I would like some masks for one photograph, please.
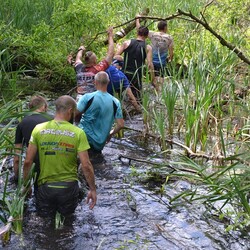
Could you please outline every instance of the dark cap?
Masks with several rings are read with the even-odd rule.
[[[123,67],[124,62],[121,60],[113,59],[112,64],[117,64],[121,67]]]

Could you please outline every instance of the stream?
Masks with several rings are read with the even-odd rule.
[[[95,170],[98,199],[97,204],[93,210],[89,210],[84,198],[79,204],[74,215],[66,220],[61,228],[55,230],[55,223],[48,218],[41,218],[36,213],[33,198],[29,200],[24,216],[23,235],[17,235],[12,233],[10,242],[1,249],[17,250],[21,249],[54,250],[58,249],[73,250],[89,250],[132,249],[149,250],[210,249],[250,250],[250,233],[245,234],[238,232],[225,233],[225,224],[202,204],[198,203],[190,204],[186,202],[178,206],[172,206],[169,202],[169,198],[190,187],[191,183],[181,180],[173,181],[166,185],[162,195],[156,192],[158,187],[153,184],[150,186],[136,181],[135,176],[152,170],[153,165],[129,160],[125,157],[119,159],[120,155],[143,159],[155,156],[156,148],[152,145],[144,146],[133,131],[126,131],[123,139],[114,138],[106,146],[103,151],[103,159],[93,159],[93,165]],[[136,115],[136,119],[126,121],[126,126],[142,130],[142,119]],[[156,157],[153,161],[160,162],[164,160]],[[170,170],[166,166],[166,171]]]

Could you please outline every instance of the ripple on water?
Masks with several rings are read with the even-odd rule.
[[[213,218],[204,206],[198,203],[191,204],[187,203],[175,207],[169,204],[169,198],[173,197],[181,191],[189,189],[190,183],[183,181],[176,181],[164,186],[164,192],[162,197],[140,184],[131,183],[131,170],[128,162],[122,162],[117,159],[120,153],[144,159],[148,156],[148,149],[143,151],[141,147],[137,148],[134,142],[123,140],[118,147],[119,140],[115,140],[108,144],[104,151],[104,161],[94,164],[96,179],[98,198],[97,204],[93,211],[89,210],[84,199],[78,206],[74,216],[67,220],[62,229],[54,230],[54,222],[48,219],[39,218],[36,214],[34,205],[31,200],[28,208],[25,212],[24,228],[23,237],[12,235],[11,242],[3,249],[28,249],[45,250],[49,249],[102,250],[124,249],[157,250],[213,249],[246,250],[250,249],[249,234],[244,236],[237,233],[226,234],[223,223]],[[150,169],[150,165],[137,164],[138,173],[142,174]]]

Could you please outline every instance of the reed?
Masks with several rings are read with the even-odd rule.
[[[142,98],[142,106],[143,122],[145,126],[147,132],[148,131],[149,131],[151,116],[150,113],[151,108],[150,107],[150,93],[147,91],[143,91]]]
[[[25,199],[25,195],[23,192],[23,183],[21,179],[22,175],[21,171],[22,161],[20,160],[18,186],[16,190],[8,191],[7,186],[9,179],[9,171],[4,172],[0,177],[6,176],[4,184],[3,192],[1,196],[1,204],[3,211],[0,218],[7,225],[5,229],[0,231],[4,236],[4,238],[7,242],[10,236],[9,231],[11,229],[18,234],[22,233],[22,222],[24,205]],[[24,116],[25,112],[22,111],[23,101],[19,100],[12,100],[8,102],[0,102],[0,123],[2,126],[0,129],[0,162],[6,157],[14,156],[14,131],[13,127],[18,119]],[[32,180],[30,176],[29,181]],[[19,158],[21,159],[21,154]]]
[[[231,216],[231,223],[228,227],[228,229],[235,229],[235,227],[241,227],[245,228],[250,225],[250,206],[248,201],[249,197],[249,190],[250,186],[249,175],[250,174],[248,165],[242,164],[242,156],[235,155],[225,160],[226,165],[214,166],[212,170],[210,166],[201,165],[186,156],[180,156],[180,161],[171,162],[174,165],[180,165],[192,170],[192,173],[188,173],[184,171],[179,171],[170,175],[176,177],[183,178],[192,182],[201,183],[205,184],[205,191],[202,191],[195,187],[190,190],[182,192],[177,196],[172,198],[171,202],[175,202],[182,197],[191,202],[199,200],[209,207],[212,207],[217,210],[221,217],[227,216]],[[235,221],[235,215],[240,215],[240,221]]]
[[[11,22],[16,28],[21,29],[29,34],[32,30],[32,26],[36,25],[43,20],[47,23],[51,23],[51,19],[54,9],[55,5],[54,1],[46,0],[41,2],[37,0],[31,1],[27,1],[21,0],[17,2],[12,0],[8,0],[4,1],[1,1],[2,9],[1,15],[1,19],[7,22],[7,23]]]
[[[163,87],[162,94],[162,101],[164,104],[167,112],[168,128],[168,133],[170,137],[173,137],[175,122],[175,106],[179,95],[179,91],[178,82],[176,81],[172,81],[169,83],[165,83]]]
[[[198,147],[205,152],[208,138],[208,133],[212,127],[212,126],[209,122],[211,118],[210,116],[210,112],[216,112],[215,105],[217,108],[218,114],[221,107],[220,101],[225,88],[225,86],[229,84],[225,81],[227,69],[229,62],[231,61],[226,58],[219,63],[216,67],[208,60],[204,59],[204,54],[200,52],[197,58],[197,63],[193,58],[190,62],[188,69],[188,77],[186,82],[182,82],[182,95],[181,97],[185,120],[186,121],[185,128],[186,131],[185,136],[186,145],[192,148],[195,153]],[[218,105],[214,104],[218,103]]]
[[[155,122],[156,129],[160,136],[160,144],[162,152],[167,150],[166,140],[166,131],[165,116],[165,112],[158,110],[157,111],[153,109],[154,120]]]
[[[6,48],[0,51],[1,62],[0,65],[0,87],[1,97],[7,100],[9,100],[18,95],[21,91],[18,83],[19,75],[25,72],[22,68],[16,71],[12,70],[12,66],[17,58],[15,56],[11,54],[10,49],[7,44],[5,44]]]
[[[0,124],[5,124],[4,126],[0,128],[0,154],[1,152],[0,159],[2,159],[7,155],[11,154],[11,149],[14,149],[14,143],[13,145],[14,139],[14,132],[13,128],[14,124],[17,120],[19,117],[23,117],[24,113],[25,112],[19,112],[21,106],[22,107],[23,102],[19,100],[15,101],[12,101],[5,103],[2,105],[0,104],[1,105],[0,118]]]
[[[1,202],[2,210],[3,214],[0,215],[0,220],[7,225],[3,226],[5,227],[0,228],[0,236],[2,236],[3,244],[6,244],[10,239],[10,230],[13,230],[17,234],[21,234],[23,229],[23,215],[26,196],[28,192],[27,188],[30,184],[33,176],[33,171],[34,167],[33,165],[29,175],[27,183],[23,183],[21,174],[19,174],[18,185],[16,190],[7,191],[7,186],[9,174],[9,170],[3,173],[0,177],[6,175],[4,190],[2,196],[0,200]]]
[[[63,227],[64,223],[65,217],[58,212],[56,212],[55,219],[55,229],[59,229],[59,228]]]

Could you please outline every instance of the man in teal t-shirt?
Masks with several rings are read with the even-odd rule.
[[[38,150],[40,162],[40,174],[38,180],[38,188],[36,200],[38,212],[42,215],[54,215],[57,211],[63,215],[67,215],[73,213],[77,205],[78,201],[79,191],[77,173],[78,168],[77,161],[77,155],[79,156],[81,163],[82,170],[88,183],[90,190],[87,196],[87,201],[92,200],[90,206],[91,210],[95,206],[96,200],[96,191],[93,167],[89,159],[88,154],[89,145],[85,133],[80,129],[69,122],[71,121],[76,109],[76,102],[71,96],[61,96],[56,101],[56,114],[54,120],[37,125],[32,132],[26,157],[24,164],[24,180],[27,180],[29,172],[35,155]]]
[[[77,104],[76,118],[76,122],[80,121],[79,127],[83,129],[87,136],[91,149],[97,151],[101,151],[104,147],[107,141],[109,141],[112,135],[113,135],[120,131],[124,126],[124,122],[120,103],[118,99],[107,93],[107,87],[109,82],[109,78],[107,73],[103,71],[99,71],[95,76],[95,83],[97,91],[83,95],[80,99]],[[114,121],[116,121],[116,127],[111,131]]]

